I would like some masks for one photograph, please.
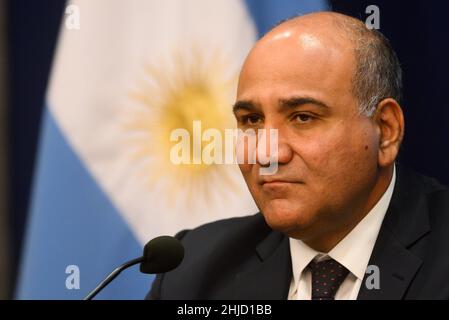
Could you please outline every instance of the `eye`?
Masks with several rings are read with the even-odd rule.
[[[242,117],[241,121],[243,125],[255,126],[260,124],[262,120],[262,118],[258,115],[254,115],[254,114],[252,115],[247,115]]]
[[[294,120],[299,123],[307,123],[313,120],[313,116],[312,116],[308,114],[300,113],[302,114],[297,114],[294,116]]]

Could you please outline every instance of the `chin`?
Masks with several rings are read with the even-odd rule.
[[[294,233],[296,234],[302,230],[306,229],[314,222],[313,215],[307,214],[307,210],[304,210],[297,206],[287,205],[286,200],[273,200],[262,209],[262,213],[264,217],[267,224],[273,229],[288,235]]]

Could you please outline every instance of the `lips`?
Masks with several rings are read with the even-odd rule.
[[[272,181],[268,181],[262,182],[262,185],[271,185],[282,184],[286,184],[291,183],[291,182],[279,180],[276,180]]]
[[[269,186],[274,186],[278,185],[280,186],[288,184],[299,183],[303,183],[303,182],[295,180],[279,179],[263,179],[259,182],[263,187],[264,185]]]

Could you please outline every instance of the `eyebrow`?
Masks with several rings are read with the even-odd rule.
[[[233,112],[235,113],[239,110],[254,111],[252,110],[260,109],[260,107],[256,104],[248,100],[239,100],[241,101],[237,101],[233,106]]]
[[[327,108],[325,109],[331,108],[327,104],[321,101],[311,97],[303,96],[296,97],[292,97],[285,99],[280,99],[278,103],[281,109],[292,109],[304,105],[308,104],[312,104],[322,108]],[[241,100],[236,102],[233,106],[233,112],[235,113],[239,110],[244,110],[249,111],[260,110],[259,104],[254,103],[249,100]]]
[[[279,101],[279,105],[283,108],[288,109],[292,109],[298,107],[302,105],[311,104],[315,105],[319,107],[329,109],[330,107],[325,103],[321,101],[311,97],[304,97],[300,96],[302,97],[293,97],[286,99],[280,99]]]

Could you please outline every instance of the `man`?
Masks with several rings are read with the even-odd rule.
[[[241,164],[240,168],[260,212],[254,216],[218,221],[177,235],[184,245],[186,254],[183,262],[176,270],[157,276],[149,296],[154,299],[382,299],[449,298],[449,191],[432,179],[420,176],[395,164],[404,133],[404,120],[400,105],[401,91],[401,70],[396,55],[385,38],[376,31],[369,30],[358,20],[336,13],[324,12],[290,19],[274,28],[259,41],[248,55],[240,75],[234,113],[240,129],[278,129],[278,135],[277,170],[273,175],[260,175],[261,163]]]

